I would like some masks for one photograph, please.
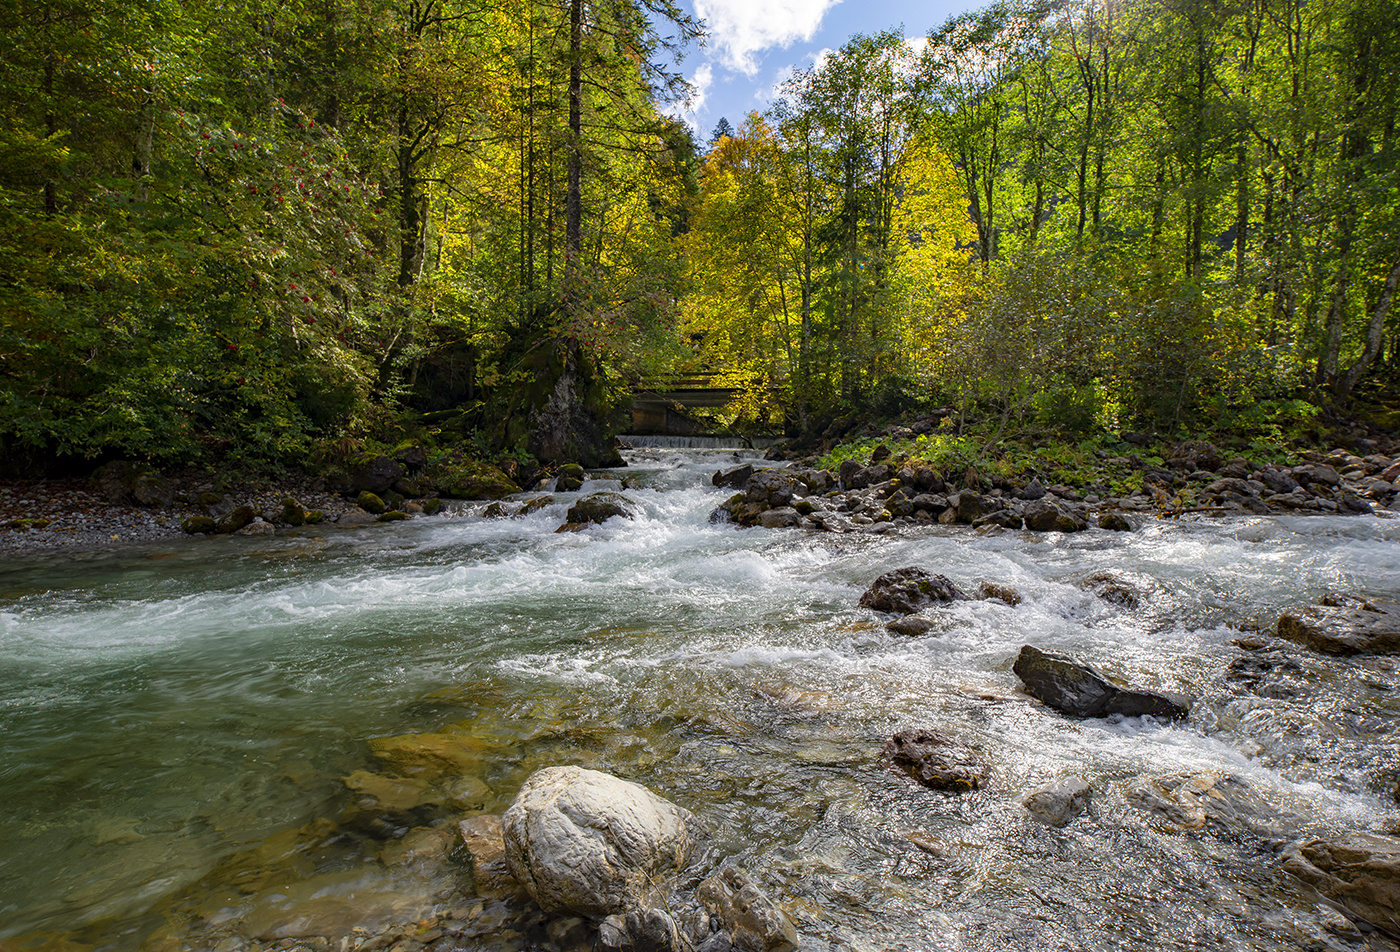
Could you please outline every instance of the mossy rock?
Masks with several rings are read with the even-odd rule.
[[[282,503],[281,520],[285,523],[292,526],[301,526],[308,520],[306,511],[299,501],[291,497],[284,497]]]
[[[306,512],[305,517],[305,525],[314,525],[321,524],[325,519],[325,515],[323,511],[318,509]]]
[[[480,462],[467,462],[445,467],[434,477],[434,482],[442,496],[461,499],[496,499],[520,492],[520,488],[496,467]]]
[[[257,515],[252,506],[245,504],[237,507],[219,519],[217,523],[217,532],[224,534],[230,534],[236,532],[253,522]]]
[[[438,497],[432,497],[422,500],[421,505],[425,515],[433,515],[439,512],[443,508],[444,502],[442,498]]]
[[[357,504],[368,513],[375,514],[383,514],[388,508],[384,500],[374,493],[367,491],[362,491],[357,498]]]
[[[223,495],[215,492],[203,492],[198,495],[198,505],[202,508],[208,509],[223,503],[224,499]]]
[[[203,515],[193,515],[184,519],[181,524],[183,530],[188,534],[207,534],[215,532],[217,528],[217,523],[213,518]]]
[[[402,509],[403,505],[406,500],[404,495],[390,490],[381,497],[387,510],[397,510]]]
[[[407,513],[400,510],[392,510],[384,512],[377,517],[377,522],[386,522],[403,521],[411,518]]]

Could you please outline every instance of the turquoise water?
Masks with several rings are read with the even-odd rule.
[[[1344,662],[1309,657],[1276,697],[1225,680],[1240,623],[1269,619],[1330,589],[1400,593],[1400,523],[1372,518],[1257,519],[1202,523],[1152,523],[1136,534],[1029,535],[937,526],[881,538],[711,526],[708,513],[727,495],[707,483],[730,454],[641,449],[624,475],[641,515],[575,534],[555,534],[571,495],[523,519],[485,519],[470,512],[362,530],[265,539],[206,540],[81,557],[6,562],[0,572],[0,939],[54,932],[88,948],[137,949],[181,912],[181,928],[250,929],[256,901],[219,892],[229,858],[306,824],[344,824],[353,795],[341,777],[379,767],[368,745],[376,737],[446,730],[476,739],[483,755],[468,768],[472,807],[499,813],[534,768],[579,762],[638,781],[694,810],[713,829],[715,850],[738,857],[791,909],[811,948],[1290,948],[1384,942],[1338,932],[1318,903],[1274,867],[1270,845],[1243,838],[1160,832],[1125,799],[1134,779],[1183,770],[1238,774],[1280,815],[1290,834],[1383,826],[1396,812],[1383,787],[1397,756],[1400,678],[1389,659]],[[1198,699],[1184,724],[1064,720],[1021,696],[1009,665],[1022,643],[1071,652],[1124,678]],[[1023,605],[973,600],[950,608],[932,638],[893,637],[857,599],[875,575],[911,563],[948,575],[969,591],[985,579],[1015,586]],[[988,787],[958,798],[916,788],[881,762],[879,745],[892,730],[933,725],[975,747],[993,766]],[[1071,773],[1095,786],[1095,808],[1062,832],[1035,825],[1018,803],[1033,787]],[[365,843],[403,833],[357,830],[301,868],[308,880],[351,862],[372,862]],[[1079,583],[1094,571],[1116,571],[1147,595],[1136,610],[1098,600]]]

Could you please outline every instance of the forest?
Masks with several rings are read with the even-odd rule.
[[[858,418],[942,405],[997,424],[1060,430],[1297,426],[1323,410],[1392,414],[1400,384],[1400,324],[1390,305],[1400,275],[1399,6],[1394,0],[1089,0],[1073,3],[997,2],[929,29],[857,35],[784,83],[770,108],[699,135],[675,116],[688,91],[675,59],[705,28],[669,0],[138,0],[21,0],[0,10],[0,461],[7,472],[120,459],[252,467],[323,459],[411,430],[491,456],[582,457],[579,442],[541,437],[541,413],[563,400],[576,423],[610,435],[634,388],[699,373],[739,394],[712,422],[737,432],[814,437]]]

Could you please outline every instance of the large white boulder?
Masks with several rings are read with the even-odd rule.
[[[572,766],[543,768],[530,776],[502,818],[507,864],[511,872],[545,911],[567,910],[598,919],[644,905],[646,896],[667,874],[685,866],[694,845],[693,815],[641,786],[600,772]]]

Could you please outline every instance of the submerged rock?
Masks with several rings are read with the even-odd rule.
[[[800,942],[796,928],[784,911],[758,889],[746,874],[734,867],[729,867],[703,881],[697,889],[696,898],[721,925],[720,933],[726,934],[732,948],[741,952],[795,952]]]
[[[1400,839],[1363,832],[1352,832],[1328,839],[1311,839],[1290,844],[1282,855],[1283,868],[1354,914],[1394,937],[1400,938]]]
[[[1280,616],[1277,627],[1279,637],[1308,646],[1316,651],[1333,655],[1374,654],[1400,654],[1400,602],[1378,599],[1368,600],[1343,596],[1328,596],[1321,605],[1310,606],[1296,613],[1286,613]]]
[[[936,627],[936,623],[933,619],[919,615],[904,615],[887,623],[886,629],[892,633],[912,637],[926,635]]]
[[[641,786],[599,772],[571,766],[540,769],[529,777],[502,819],[508,869],[545,911],[570,910],[596,919],[647,907],[646,898],[659,881],[686,865],[695,844],[693,815]]]
[[[1243,833],[1267,837],[1276,835],[1280,826],[1275,808],[1260,797],[1240,777],[1214,772],[1173,774],[1139,779],[1129,787],[1127,802],[1148,814],[1151,825],[1164,832],[1182,832],[1208,829],[1218,833],[1237,835]]]
[[[1077,777],[1068,777],[1038,788],[1030,793],[1022,802],[1026,809],[1034,818],[1047,825],[1058,828],[1064,826],[1087,809],[1091,796],[1091,789],[1088,783]]]
[[[461,820],[456,824],[457,837],[453,856],[464,860],[470,869],[476,894],[485,898],[501,898],[521,893],[523,888],[511,874],[506,860],[502,821],[499,816],[483,814]]]
[[[887,613],[904,615],[916,613],[926,607],[965,599],[964,595],[952,581],[941,575],[931,575],[922,568],[912,566],[894,570],[881,575],[861,597],[860,606]]]
[[[1120,714],[1127,716],[1149,715],[1173,719],[1186,717],[1189,712],[1189,703],[1176,697],[1143,690],[1119,688],[1093,668],[1066,656],[1043,652],[1027,644],[1021,650],[1012,668],[1025,685],[1027,692],[1045,704],[1073,717],[1089,718]]]
[[[977,789],[983,784],[989,772],[988,765],[967,748],[954,742],[943,734],[930,730],[912,729],[898,732],[882,747],[882,753],[896,766],[922,785],[937,790],[959,792]]]

